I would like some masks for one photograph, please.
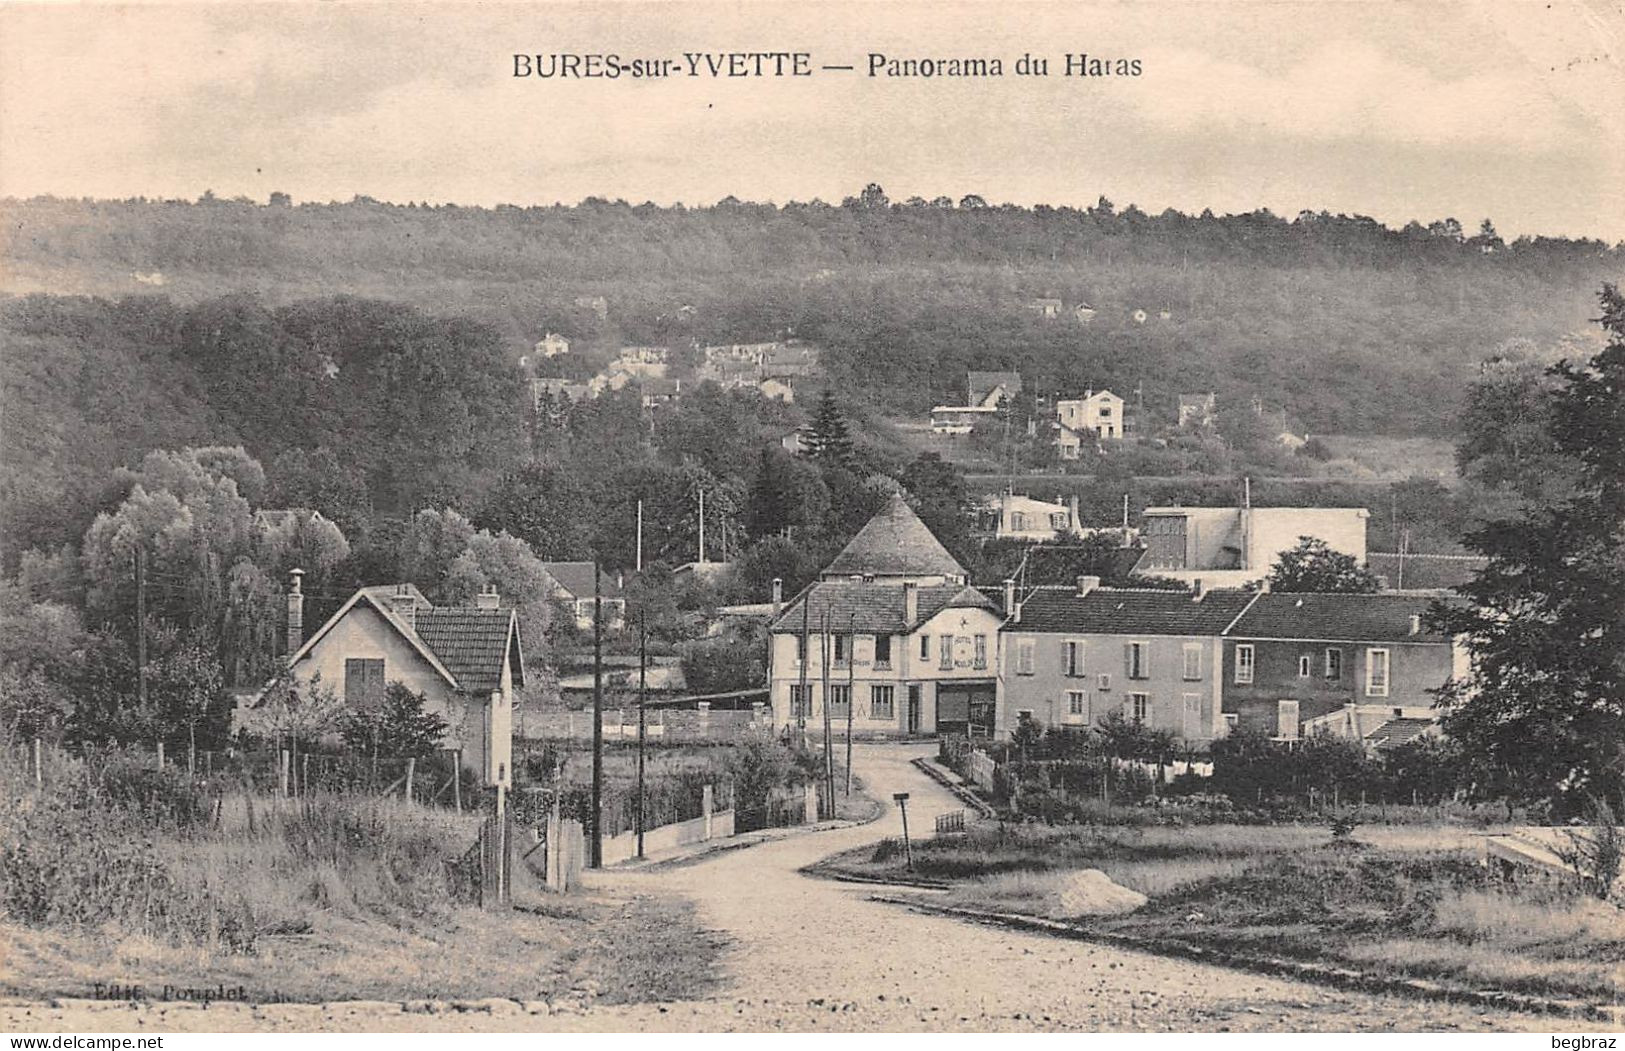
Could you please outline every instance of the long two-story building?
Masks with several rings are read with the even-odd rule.
[[[1039,587],[1017,594],[1011,584],[1012,612],[1000,635],[999,730],[1008,734],[1028,719],[1047,726],[1093,727],[1112,713],[1175,734],[1189,747],[1202,747],[1226,733],[1222,689],[1223,635],[1255,597],[1240,590],[1195,591],[1103,588],[1098,577],[1082,576],[1073,587]]]
[[[769,694],[776,728],[821,730],[824,710],[844,729],[849,715],[855,732],[881,737],[956,731],[989,735],[995,724],[998,631],[1003,618],[994,601],[966,583],[966,572],[899,496],[894,496],[821,574],[821,578],[792,599],[770,624]]]
[[[1224,709],[1240,723],[1288,740],[1322,731],[1390,744],[1430,731],[1436,724],[1435,691],[1452,678],[1466,673],[1466,655],[1459,643],[1427,626],[1427,613],[1437,593],[1318,594],[1268,593],[1259,595],[1225,636]]]

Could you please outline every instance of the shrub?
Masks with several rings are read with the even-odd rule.
[[[1602,900],[1607,900],[1615,894],[1615,887],[1625,866],[1625,834],[1619,826],[1619,817],[1606,800],[1594,797],[1588,801],[1583,812],[1584,830],[1565,830],[1569,844],[1556,852],[1574,871],[1583,890]]]

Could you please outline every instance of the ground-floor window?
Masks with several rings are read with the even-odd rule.
[[[1150,708],[1149,695],[1144,693],[1130,693],[1129,698],[1129,716],[1135,723],[1144,723],[1148,721],[1150,714]]]
[[[895,687],[890,685],[873,685],[871,689],[871,717],[877,719],[895,719],[894,701],[895,697]]]
[[[791,716],[798,719],[810,717],[811,713],[810,698],[810,686],[796,684],[790,686],[791,710]]]
[[[1085,691],[1079,690],[1068,691],[1068,714],[1072,716],[1087,716],[1087,699]]]
[[[845,684],[837,685],[832,684],[829,688],[829,695],[830,713],[832,717],[846,717],[849,713],[851,698],[851,687]]]

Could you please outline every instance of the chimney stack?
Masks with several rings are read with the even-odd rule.
[[[1094,575],[1081,575],[1076,578],[1076,597],[1081,598],[1085,597],[1091,592],[1099,587],[1101,583],[1101,577]]]
[[[776,617],[781,610],[783,603],[783,582],[782,578],[774,577],[771,583],[771,598],[773,615]]]
[[[1193,601],[1200,602],[1205,598],[1208,593],[1208,588],[1206,582],[1201,578],[1195,578],[1192,580],[1193,596]]]
[[[911,631],[914,626],[918,615],[918,584],[913,581],[905,581],[903,585],[904,607],[904,623]]]
[[[391,609],[412,631],[416,631],[416,601],[409,584],[399,583],[391,600]]]
[[[475,605],[477,609],[500,609],[500,595],[495,584],[487,584],[482,587],[481,592],[476,596]]]
[[[1268,577],[1259,581],[1257,587],[1258,594],[1268,594],[1271,590],[1271,586]]]
[[[1014,617],[1016,613],[1016,581],[1012,578],[1007,578],[1004,582],[1004,592],[1003,609],[1007,616]]]
[[[1413,636],[1421,634],[1422,630],[1422,614],[1411,614],[1410,619],[1409,634]]]
[[[303,643],[303,611],[304,597],[302,593],[302,577],[305,572],[297,567],[289,571],[290,583],[287,598],[287,652],[290,656],[299,650]]]

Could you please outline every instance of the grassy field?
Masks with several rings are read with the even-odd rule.
[[[624,896],[550,895],[516,864],[513,912],[483,911],[454,896],[446,865],[474,843],[479,817],[362,795],[320,795],[293,801],[226,791],[216,813],[213,793],[198,792],[182,775],[116,761],[95,766],[60,758],[42,789],[11,771],[0,782],[0,996],[95,996],[103,986],[243,988],[250,998],[314,1002],[351,999],[519,998],[669,999],[704,994],[717,947],[685,907]]]
[[[1485,989],[1611,1002],[1625,998],[1625,911],[1560,886],[1517,886],[1499,881],[1479,864],[1474,833],[1454,827],[1403,826],[1359,828],[1350,841],[1335,841],[1324,826],[1211,826],[1190,828],[982,827],[964,837],[921,842],[915,846],[915,875],[949,883],[944,900],[956,904],[1076,921],[1094,929],[1254,956],[1282,957],[1337,965],[1390,976],[1441,979]],[[1096,868],[1116,883],[1150,899],[1140,909],[1118,916],[1085,916],[1067,894],[1072,872]],[[838,858],[839,870],[882,879],[904,878],[902,853],[890,842]]]

